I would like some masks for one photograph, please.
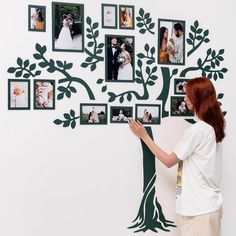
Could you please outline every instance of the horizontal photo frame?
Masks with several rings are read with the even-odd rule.
[[[135,38],[134,36],[124,35],[105,35],[105,81],[108,82],[134,82],[135,62]]]
[[[129,119],[133,118],[133,107],[129,106],[111,106],[110,109],[110,123],[128,123]]]
[[[185,65],[185,32],[186,34],[185,27],[185,21],[181,20],[162,19],[158,19],[158,62],[159,64],[180,65]]]
[[[185,95],[186,93],[184,88],[187,83],[190,79],[176,78],[174,80],[174,94],[179,95]]]
[[[55,108],[55,80],[40,79],[34,80],[34,84],[33,88],[34,88],[33,94],[34,92],[34,109],[37,110],[54,110]]]
[[[118,25],[117,20],[118,17],[117,12],[117,5],[113,4],[103,4],[101,5],[102,9],[101,14],[102,24],[102,28],[113,29],[117,29]]]
[[[80,124],[83,125],[106,125],[107,123],[107,116],[108,118],[107,109],[107,104],[97,104],[81,103],[80,106]]]
[[[184,96],[171,96],[170,101],[171,105],[170,108],[170,112],[171,116],[194,116],[194,113],[188,109],[188,108],[185,101],[184,100]]]
[[[135,108],[136,114],[136,115],[135,119],[137,120],[143,124],[160,124],[161,122],[161,106],[158,104],[136,104]]]
[[[84,4],[71,3],[57,2],[52,2],[52,50],[55,51],[79,52],[83,52],[84,50]]]
[[[30,110],[30,80],[22,79],[8,79],[8,109],[11,110]]]
[[[134,5],[119,5],[119,27],[120,29],[129,30],[133,30],[135,27],[135,21],[134,23],[135,17],[135,9]]]
[[[28,5],[28,29],[29,31],[44,32],[46,31],[46,6],[34,5]]]

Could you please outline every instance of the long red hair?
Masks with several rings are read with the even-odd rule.
[[[207,123],[213,127],[215,131],[216,138],[216,142],[221,142],[225,136],[225,131],[224,133],[225,125],[225,119],[216,96],[216,92],[214,87],[212,83],[208,78],[203,77],[200,77],[189,80],[185,87],[186,91],[186,94],[191,103],[192,103],[194,111],[199,118]]]

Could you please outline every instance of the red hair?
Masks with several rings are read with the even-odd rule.
[[[224,116],[216,97],[216,92],[214,87],[212,83],[208,78],[203,77],[200,77],[189,80],[185,87],[186,91],[186,94],[191,103],[192,103],[194,111],[199,118],[207,123],[213,127],[215,132],[216,138],[216,142],[221,142],[225,136],[225,131],[224,133],[225,125],[225,121]]]

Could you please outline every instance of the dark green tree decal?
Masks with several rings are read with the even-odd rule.
[[[207,43],[210,42],[209,38],[207,37],[209,34],[209,30],[203,30],[203,29],[199,27],[199,22],[196,20],[192,26],[191,24],[190,30],[193,32],[189,32],[189,38],[187,38],[187,43],[192,46],[191,50],[187,53],[187,56],[189,56],[196,50],[200,47],[203,42]]]
[[[76,126],[76,120],[80,118],[79,116],[76,116],[75,111],[71,109],[69,113],[65,113],[63,114],[64,118],[63,120],[59,119],[54,120],[54,124],[59,125],[61,125],[62,123],[63,127],[68,127],[70,126],[73,130]]]
[[[82,68],[90,67],[90,71],[94,71],[97,67],[96,63],[104,61],[104,57],[103,57],[99,55],[103,53],[104,43],[99,43],[98,45],[97,39],[99,35],[99,30],[97,29],[99,25],[99,23],[98,22],[92,23],[92,19],[89,17],[87,17],[86,22],[88,24],[88,28],[86,28],[87,34],[88,35],[86,35],[89,40],[92,40],[87,44],[87,48],[85,48],[85,51],[88,56],[85,61],[81,65]],[[88,48],[91,48],[91,52],[89,49]]]
[[[134,82],[143,86],[143,93],[141,94],[134,90],[132,90],[116,94],[113,92],[108,92],[109,98],[108,102],[113,102],[117,99],[119,99],[119,102],[122,103],[127,99],[127,101],[131,101],[134,97],[138,100],[146,100],[149,98],[149,94],[148,87],[150,86],[154,86],[155,82],[158,78],[156,74],[157,70],[157,66],[149,67],[155,63],[155,59],[154,57],[155,51],[155,47],[151,47],[147,44],[146,43],[144,47],[145,53],[141,53],[137,54],[138,59],[137,62],[138,69],[135,72],[136,76]],[[107,91],[107,85],[103,85],[102,89],[102,93]],[[98,79],[96,84],[103,84],[104,80],[102,79]],[[144,65],[143,61],[145,60],[147,65],[144,70]]]
[[[140,8],[139,12],[139,16],[136,17],[136,19],[138,23],[137,22],[137,27],[141,29],[138,31],[142,34],[146,34],[144,33],[148,32],[152,34],[155,34],[153,30],[155,26],[155,24],[156,23],[152,22],[152,18],[150,17],[150,13],[144,13],[146,12],[142,9],[144,8]]]
[[[155,232],[159,229],[165,231],[170,231],[167,227],[176,227],[173,221],[166,220],[160,204],[157,199],[155,186],[156,178],[155,157],[143,141],[141,141],[143,153],[143,197],[139,209],[137,216],[133,221],[133,225],[127,228],[135,229],[134,233],[135,232],[141,232],[139,231],[145,232],[148,230]],[[152,140],[153,138],[151,127],[145,127]]]
[[[15,73],[15,77],[22,77],[27,79],[31,77],[35,77],[40,75],[41,73],[41,71],[40,70],[36,70],[36,63],[30,64],[30,62],[27,58],[25,61],[21,58],[19,56],[17,59],[17,67],[12,67],[8,68],[8,73]]]

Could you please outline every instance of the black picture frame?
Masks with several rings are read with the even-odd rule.
[[[36,5],[28,5],[28,31],[42,32],[46,32],[46,6]]]
[[[171,96],[170,99],[170,114],[171,116],[182,117],[194,116],[194,113],[188,109],[188,108],[184,99],[185,96]]]
[[[132,118],[133,118],[133,107],[131,106],[111,106],[110,109],[110,123],[128,123],[129,119]]]
[[[134,30],[135,28],[135,6],[133,5],[119,5],[119,29],[128,30]],[[128,17],[126,16],[129,15]]]
[[[101,10],[102,28],[107,29],[117,29],[118,27],[118,22],[117,18],[118,18],[117,12],[117,8],[118,8],[116,4],[102,4],[101,7],[102,8]]]

